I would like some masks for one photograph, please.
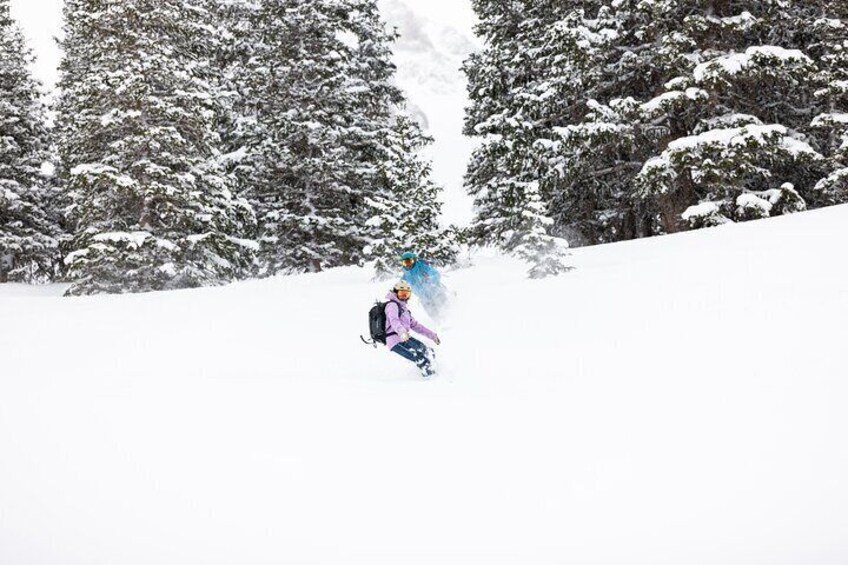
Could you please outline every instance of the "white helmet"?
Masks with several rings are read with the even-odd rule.
[[[405,280],[401,280],[396,283],[392,289],[392,292],[396,294],[400,291],[404,291],[411,294],[412,290],[411,286]]]

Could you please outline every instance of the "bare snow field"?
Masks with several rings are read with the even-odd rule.
[[[480,254],[471,266],[446,275],[456,297],[446,323],[435,326],[442,336],[438,376],[427,381],[399,357],[361,344],[369,305],[388,288],[360,268],[242,283],[230,287],[140,295],[59,299],[60,287],[0,286],[0,562],[4,565],[378,564],[833,565],[848,563],[848,328],[847,206],[781,218],[574,251],[574,272],[540,282],[525,279],[524,266],[511,259]]]

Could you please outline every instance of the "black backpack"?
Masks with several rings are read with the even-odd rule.
[[[386,326],[387,318],[385,310],[387,305],[393,302],[377,302],[369,312],[369,326],[371,339],[379,343],[386,344],[386,338],[392,335],[396,335],[396,332],[392,332],[386,333]],[[399,305],[399,314],[403,312]]]

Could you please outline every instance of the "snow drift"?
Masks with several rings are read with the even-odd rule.
[[[369,305],[388,287],[359,268],[245,283],[223,288],[128,296],[58,298],[59,288],[0,287],[2,363],[0,367],[0,563],[12,565],[345,563],[380,564],[558,563],[603,564],[840,564],[848,561],[848,430],[846,238],[848,207],[575,251],[573,273],[541,281],[526,280],[524,266],[510,259],[479,255],[474,266],[447,274],[456,295],[448,321],[441,325],[440,374],[428,382],[397,356],[361,345]]]

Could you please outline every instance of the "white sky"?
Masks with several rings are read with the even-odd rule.
[[[11,0],[11,9],[12,15],[22,26],[31,46],[35,52],[37,59],[34,70],[35,74],[45,85],[49,90],[55,83],[58,76],[57,68],[60,60],[60,53],[54,39],[61,32],[61,18],[62,0]]]

